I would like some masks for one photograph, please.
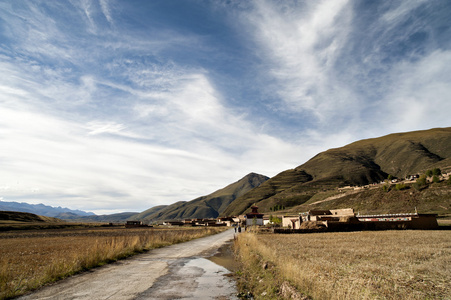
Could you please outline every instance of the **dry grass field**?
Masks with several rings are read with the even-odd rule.
[[[238,256],[244,267],[239,274],[239,289],[252,291],[256,299],[280,299],[281,286],[287,282],[307,299],[451,299],[451,232],[446,230],[431,231],[407,230],[405,231],[384,231],[362,232],[297,234],[255,234],[249,233],[241,234],[235,242]]]
[[[121,259],[147,250],[186,241],[215,233],[224,229],[218,228],[204,227],[202,228],[178,228],[174,229],[138,228],[134,229],[114,228],[59,229],[55,230],[31,230],[0,232],[0,299],[5,299],[22,294],[27,291],[35,289],[43,285],[88,269]]]

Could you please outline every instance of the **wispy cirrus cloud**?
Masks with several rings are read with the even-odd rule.
[[[449,46],[437,52],[435,47],[447,40],[442,30],[443,14],[427,1],[380,3],[368,3],[344,0],[337,1],[297,2],[255,1],[252,8],[240,12],[242,22],[257,46],[255,51],[263,61],[259,72],[268,74],[263,91],[272,98],[280,99],[276,106],[273,101],[274,112],[289,115],[292,123],[301,118],[304,131],[301,138],[313,139],[317,132],[324,136],[324,142],[335,135],[348,136],[351,140],[360,137],[381,135],[394,131],[392,126],[404,130],[413,130],[422,128],[414,125],[427,120],[430,127],[443,126],[444,116],[432,107],[425,109],[417,109],[409,104],[420,102],[425,103],[425,99],[436,98],[438,103],[444,104],[443,94],[450,89],[446,83],[448,71],[446,64],[440,64],[439,59],[447,61]],[[433,122],[433,114],[441,116]],[[429,20],[428,15],[434,15],[434,21]]]
[[[267,61],[263,66],[277,82],[270,87],[274,89],[276,85],[277,94],[289,110],[310,113],[324,122],[325,117],[330,115],[325,112],[340,109],[349,94],[345,87],[333,85],[335,78],[334,66],[342,47],[347,41],[346,31],[350,24],[352,15],[347,9],[347,1],[325,1],[297,4],[290,2],[284,5],[268,1],[256,1],[254,10],[245,16],[252,27],[255,40],[260,46],[258,50]]]
[[[114,22],[111,9],[110,8],[110,4],[108,0],[99,0],[99,2],[102,12],[107,20],[110,24],[114,24]]]
[[[175,35],[168,36],[165,44],[161,36],[143,41],[132,36],[121,39],[118,31],[105,32],[101,35],[110,35],[106,42],[95,37],[99,23],[96,2],[82,2],[75,5],[78,11],[69,22],[85,24],[84,30],[95,46],[87,46],[88,42],[75,39],[68,43],[72,32],[65,36],[56,19],[48,15],[37,5],[22,13],[34,23],[47,22],[47,27],[33,26],[33,30],[50,29],[43,40],[29,39],[14,40],[19,47],[14,54],[6,53],[1,62],[4,71],[10,75],[1,81],[0,96],[2,100],[0,127],[6,147],[3,154],[9,165],[2,169],[1,179],[9,188],[1,192],[5,200],[25,200],[35,203],[45,200],[46,204],[59,205],[98,212],[110,212],[128,210],[143,210],[153,205],[166,204],[181,200],[188,200],[213,191],[250,172],[277,173],[282,166],[289,167],[294,163],[295,147],[277,138],[258,131],[254,125],[226,104],[222,94],[218,92],[205,69],[197,66],[181,66],[172,60],[160,56],[161,49],[178,44],[185,45],[194,41]],[[25,25],[13,15],[5,18],[22,31]],[[40,10],[34,21],[30,11]],[[60,34],[64,36],[59,43],[54,42]],[[101,63],[94,63],[94,57],[101,57]],[[103,14],[111,16],[104,5]],[[20,37],[30,34],[24,31]],[[282,159],[273,153],[281,153]],[[261,166],[261,158],[267,163]]]

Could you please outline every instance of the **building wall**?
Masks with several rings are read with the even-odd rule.
[[[246,219],[245,225],[248,226],[257,225],[261,225],[261,226],[265,225],[263,223],[263,218],[254,218],[256,219],[252,218],[254,219]]]
[[[294,215],[292,216],[283,216],[282,219],[282,226],[285,227],[289,227],[293,229],[299,229],[300,227],[300,221],[299,216]],[[294,223],[295,228],[293,228],[293,224],[292,220],[294,220],[295,218],[296,220],[295,225]]]
[[[345,208],[347,209],[342,209],[330,210],[331,214],[335,216],[354,216],[354,210],[351,208]]]

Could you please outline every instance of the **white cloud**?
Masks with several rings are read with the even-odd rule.
[[[436,51],[415,62],[410,62],[404,61],[395,66],[391,72],[391,78],[393,86],[387,94],[383,103],[389,109],[385,111],[385,121],[398,131],[409,131],[424,128],[428,128],[449,126],[449,122],[444,124],[443,120],[449,120],[449,113],[451,110],[451,102],[449,98],[451,91],[451,51]]]
[[[278,90],[278,94],[287,106],[288,111],[307,111],[313,114],[322,122],[331,115],[327,111],[342,110],[343,103],[354,99],[346,97],[350,94],[347,90],[342,91],[343,87],[335,86],[331,91],[329,87],[334,85],[334,75],[332,68],[341,47],[346,41],[346,27],[349,26],[350,13],[344,13],[348,1],[324,1],[305,4],[300,7],[290,7],[278,6],[267,1],[255,1],[256,9],[250,15],[246,15],[250,23],[255,29],[254,35],[257,42],[262,48],[262,54],[269,62],[265,66],[276,81]]]
[[[400,1],[398,6],[393,9],[389,10],[381,16],[381,20],[385,22],[387,26],[392,27],[396,26],[400,20],[401,20],[413,10],[420,6],[421,5],[428,2],[427,0],[415,0],[411,1]]]
[[[251,172],[260,172],[266,175],[274,175],[294,163],[293,157],[297,158],[296,147],[277,138],[257,132],[253,125],[223,105],[220,95],[211,84],[206,74],[173,66],[171,70],[156,72],[151,77],[168,76],[172,78],[170,85],[166,85],[159,90],[155,85],[149,84],[126,86],[90,75],[85,75],[72,83],[51,76],[49,80],[40,80],[38,69],[35,73],[23,72],[32,66],[25,64],[13,65],[3,62],[18,77],[7,82],[0,90],[2,102],[9,103],[0,109],[0,129],[6,146],[1,158],[9,163],[0,171],[1,185],[13,187],[3,190],[1,195],[7,201],[16,200],[62,206],[98,212],[133,210],[143,210],[154,205],[170,203],[181,200],[188,200],[214,191]],[[106,94],[111,89],[115,90],[102,105],[116,105],[125,101],[119,110],[104,108],[99,113],[83,115],[83,111],[98,104],[97,96]],[[23,81],[25,73],[31,74],[27,80]],[[140,66],[136,66],[136,72],[141,71]]]
[[[92,122],[88,122],[87,127],[89,131],[88,135],[96,135],[106,133],[117,134],[121,132],[122,130],[126,128],[123,124],[119,124],[114,122],[93,121]]]
[[[377,8],[385,13],[379,15],[367,6],[359,5],[350,1],[291,2],[255,1],[252,9],[241,11],[241,21],[256,44],[256,54],[264,61],[258,72],[268,75],[267,86],[262,88],[272,100],[276,94],[281,101],[278,105],[271,103],[277,112],[281,111],[296,119],[305,119],[301,133],[296,136],[301,144],[307,136],[310,145],[316,144],[313,136],[320,133],[322,145],[340,146],[345,141],[352,141],[363,138],[379,136],[401,130],[405,131],[447,126],[445,114],[448,102],[445,95],[449,92],[449,71],[447,65],[448,51],[431,52],[434,46],[434,24],[428,24],[423,16],[411,13],[419,9],[431,11],[426,1],[399,2],[392,4],[381,4]],[[429,39],[410,44],[412,35],[418,32]],[[342,139],[334,139],[335,134]],[[364,17],[371,14],[370,18]]]
[[[102,12],[109,23],[111,24],[115,23],[113,21],[112,14],[110,8],[109,2],[106,0],[101,0],[99,1],[101,8]]]

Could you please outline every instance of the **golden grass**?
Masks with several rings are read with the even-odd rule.
[[[284,281],[288,281],[302,293],[314,299],[451,299],[451,235],[449,231],[380,231],[373,232],[324,233],[283,235],[279,234],[241,234],[236,243],[243,266],[241,287],[253,290],[256,299],[277,299],[280,285]],[[262,262],[269,262],[265,264],[270,268],[262,269]]]
[[[98,266],[151,249],[182,242],[216,233],[222,229],[209,228],[154,229],[135,229],[113,228],[109,229],[99,228],[90,229],[18,231],[0,233],[0,299],[5,299],[23,294],[27,291],[35,289],[43,285],[91,268]]]

